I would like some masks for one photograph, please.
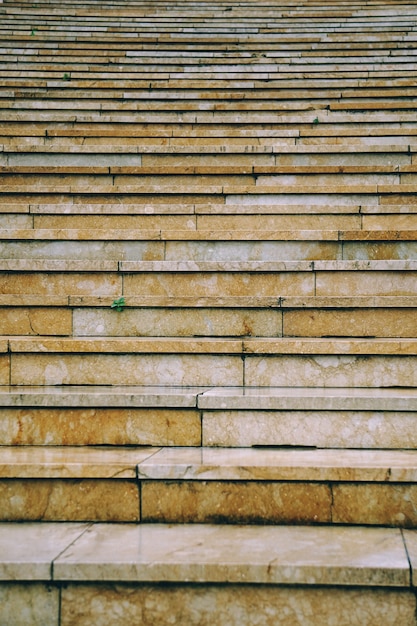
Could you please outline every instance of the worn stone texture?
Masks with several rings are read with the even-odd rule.
[[[1,521],[108,521],[135,522],[139,521],[139,500],[138,487],[134,481],[75,479],[61,480],[47,479],[13,480],[3,479],[0,482],[0,498],[1,502],[0,517]]]
[[[189,626],[276,626],[321,626],[325,624],[342,626],[415,626],[415,597],[411,591],[387,591],[375,589],[301,588],[275,586],[251,585],[184,585],[170,584],[163,587],[148,584],[140,585],[82,585],[72,584],[65,587],[62,592],[61,626],[107,626],[110,621],[113,626],[165,626],[169,624],[183,624]]]
[[[7,335],[70,335],[72,332],[72,313],[70,309],[48,307],[38,308],[15,307],[13,308],[0,308],[0,334]]]
[[[368,309],[337,309],[331,310],[315,309],[285,311],[283,315],[283,336],[312,337],[346,336],[359,337],[413,337],[417,335],[417,317],[415,309]]]
[[[185,523],[192,522],[217,523],[221,522],[236,523],[290,523],[331,522],[331,493],[327,485],[300,483],[234,482],[188,481],[184,482],[162,481],[149,482],[144,480],[141,487],[142,499],[142,517],[144,522]]]
[[[10,356],[7,354],[0,354],[0,385],[8,385],[10,382]]]
[[[58,588],[44,583],[22,583],[0,582],[0,623],[5,626],[60,626],[59,618],[60,594]]]
[[[119,384],[130,385],[222,385],[226,380],[229,385],[243,385],[243,364],[240,356],[193,354],[122,354],[118,355],[106,354],[90,354],[13,354],[11,369],[11,385],[59,385],[66,384],[115,385]],[[4,376],[5,384],[9,383],[6,359]]]
[[[383,271],[371,272],[362,271],[361,270],[345,272],[340,271],[328,272],[317,272],[316,279],[316,295],[320,296],[335,295],[339,296],[372,295],[384,295],[389,296],[394,295],[401,296],[417,294],[417,276],[415,272],[394,271],[390,272]]]
[[[368,484],[339,484],[333,486],[333,523],[351,523],[353,519],[357,523],[413,528],[417,526],[417,484],[397,484],[393,487],[385,484]]]
[[[195,410],[152,408],[137,409],[131,408],[35,408],[2,408],[0,415],[0,445],[84,445],[155,445],[195,446],[201,444],[201,427],[199,413]]]
[[[276,310],[260,309],[251,309],[201,308],[197,309],[189,308],[138,308],[132,309],[128,308],[118,315],[111,309],[75,309],[74,314],[74,336],[152,336],[156,337],[225,336],[281,336],[282,322],[282,313]]]
[[[416,361],[414,357],[376,356],[368,355],[358,356],[352,355],[320,355],[298,356],[298,355],[255,357],[245,358],[245,380],[247,386],[268,386],[331,387],[415,387],[417,383]]]
[[[232,273],[201,272],[197,273],[190,273],[160,274],[155,276],[150,274],[127,274],[124,278],[124,287],[125,293],[137,295],[145,295],[150,294],[157,295],[186,296],[192,293],[196,296],[220,295],[239,296],[249,296],[255,293],[259,296],[265,296],[269,295],[278,297],[286,295],[314,295],[314,278],[311,272],[263,273],[259,272],[253,273],[240,272]]]
[[[97,295],[105,295],[118,296],[122,291],[122,285],[121,276],[114,273],[52,273],[48,272],[40,273],[0,273],[0,292],[6,294],[33,294],[56,295],[61,294],[66,295],[70,294]]]
[[[203,411],[202,432],[204,446],[258,446],[311,446],[341,448],[417,448],[417,435],[415,427],[416,412],[352,411],[333,410],[325,411],[310,410],[300,411],[287,411],[221,410],[217,411]]]
[[[231,260],[240,261],[272,261],[277,258],[284,258],[288,261],[325,259],[329,260],[342,258],[342,252],[341,245],[334,241],[292,241],[287,239],[271,241],[257,239],[253,237],[251,241],[184,241],[166,241],[166,260],[180,261],[185,258],[190,260],[221,261]]]

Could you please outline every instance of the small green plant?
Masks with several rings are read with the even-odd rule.
[[[31,36],[35,36],[37,31],[37,28],[32,28],[31,31]]]
[[[123,311],[126,305],[125,299],[123,296],[114,300],[111,306],[111,308],[116,309],[116,311],[121,312]]]
[[[317,125],[318,123],[319,125],[319,120],[317,116],[313,121],[313,124]]]
[[[67,81],[71,80],[71,75],[67,73],[64,73],[63,78],[63,80]]]

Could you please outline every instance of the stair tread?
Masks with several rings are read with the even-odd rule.
[[[387,355],[401,356],[417,354],[417,338],[321,338],[311,337],[291,338],[272,337],[251,338],[173,337],[55,337],[10,336],[0,340],[0,347],[4,347],[3,352],[22,353],[108,353],[139,354],[156,353],[180,353],[249,354],[293,355],[297,354],[308,355]]]
[[[137,296],[131,295],[126,306],[133,308],[171,307],[176,308],[262,308],[266,307],[276,309],[304,309],[315,308],[336,309],[341,308],[345,309],[358,308],[368,309],[375,308],[417,308],[417,296],[304,296],[287,296],[278,298],[274,296],[177,296],[164,295]],[[0,294],[0,306],[4,308],[15,307],[60,307],[64,306],[79,307],[111,307],[115,298],[111,296],[44,295],[28,294]]]
[[[413,569],[416,561],[415,538],[411,530],[405,533],[406,548],[400,532],[396,529],[353,527],[308,527],[208,525],[155,525],[51,523],[36,524],[24,523],[18,525],[2,523],[0,577],[4,580],[86,581],[90,580],[115,581],[217,582],[310,585],[397,587],[409,587],[412,581],[406,547],[410,551]]]

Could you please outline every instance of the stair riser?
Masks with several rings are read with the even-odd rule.
[[[28,307],[0,308],[0,335],[31,336],[118,337],[191,337],[195,336],[218,337],[243,337],[247,336],[268,337],[372,337],[390,338],[401,337],[415,337],[417,333],[417,316],[414,308],[368,309],[345,309],[323,310],[311,308],[300,310],[278,310],[278,301],[277,308],[268,307],[264,309],[226,308],[127,308],[118,316],[113,309],[89,308],[72,309],[57,307]]]
[[[415,528],[417,524],[417,485],[402,483],[385,483],[286,481],[275,482],[241,481],[141,481],[118,479],[57,479],[56,478],[0,479],[0,491],[2,504],[1,521],[75,521],[169,523],[292,524],[338,524],[388,526]]]
[[[25,385],[60,385],[64,384],[83,385],[178,385],[197,386],[214,385],[218,386],[295,387],[412,387],[417,386],[417,356],[344,355],[336,354],[302,356],[292,355],[275,356],[269,355],[252,356],[212,354],[99,354],[13,353],[0,357],[0,384]]]
[[[276,446],[333,448],[402,449],[417,449],[417,438],[415,426],[417,416],[416,412],[360,411],[325,410],[321,411],[308,410],[300,411],[258,411],[221,410],[217,411],[202,411],[202,438],[204,446],[243,447],[262,446]]]
[[[27,480],[17,479],[0,479],[0,492],[2,504],[0,515],[0,521],[88,521],[117,522],[138,522],[140,518],[140,494],[139,485],[133,480],[80,479],[56,480],[31,478]]]
[[[216,523],[256,523],[289,524],[309,523],[382,525],[414,528],[417,523],[417,486],[412,484],[351,483],[281,482],[220,482],[203,481],[144,481],[141,485],[141,509],[143,522]]]
[[[228,272],[146,273],[128,274],[112,272],[82,273],[0,273],[0,292],[4,294],[67,295],[106,296],[117,298],[123,293],[127,304],[130,296],[156,296],[187,297],[191,294],[197,297],[214,296],[222,297],[233,296],[269,296],[278,298],[286,296],[413,296],[417,295],[417,273],[413,271],[360,271],[274,272]]]
[[[134,409],[112,408],[30,408],[18,409],[1,407],[0,416],[0,445],[13,446],[27,445],[42,446],[90,446],[94,445],[129,446],[197,446],[201,445],[201,416],[198,410],[154,408]]]
[[[199,261],[263,261],[284,260],[288,261],[303,260],[405,260],[417,257],[417,244],[414,240],[392,241],[388,235],[388,241],[336,241],[338,236],[337,232],[330,233],[330,241],[292,241],[287,239],[294,231],[282,235],[282,240],[244,241],[248,234],[237,235],[238,241],[192,241],[193,233],[179,235],[187,241],[179,241],[168,232],[161,234],[159,230],[153,230],[144,241],[122,241],[125,236],[131,238],[130,233],[118,232],[106,241],[104,233],[99,235],[101,240],[66,240],[54,241],[54,234],[52,240],[4,241],[0,244],[0,259],[25,259],[100,260],[123,260],[136,261],[140,260]],[[270,231],[259,236],[276,238]],[[170,239],[167,241],[148,241],[152,238],[157,239]],[[72,239],[76,239],[75,234],[67,233]]]
[[[355,215],[341,215],[321,214],[277,215],[263,214],[254,210],[253,215],[219,216],[182,216],[170,217],[158,215],[152,216],[80,216],[74,213],[70,216],[44,216],[40,217],[9,213],[0,214],[0,228],[28,230],[34,229],[111,229],[117,231],[125,230],[200,231],[223,231],[227,230],[240,231],[258,231],[261,239],[264,232],[270,230],[286,231],[327,230],[385,230],[389,231],[410,230],[417,230],[417,214]],[[170,234],[166,232],[161,236],[170,238]],[[39,234],[34,230],[34,238]]]
[[[107,619],[114,626],[166,626],[168,621],[189,626],[251,626],[305,626],[305,616],[309,615],[309,626],[321,626],[325,623],[349,624],[349,626],[399,626],[415,626],[416,601],[412,589],[381,590],[377,588],[365,587],[348,588],[344,587],[299,587],[279,585],[241,584],[186,584],[165,583],[163,587],[157,584],[137,583],[83,583],[66,582],[62,587],[60,583],[27,582],[23,583],[5,582],[0,584],[0,623],[11,624],[16,621],[23,626],[82,626],[104,626]]]

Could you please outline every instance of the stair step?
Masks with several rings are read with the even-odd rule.
[[[80,521],[184,523],[256,523],[293,524],[314,523],[414,527],[416,523],[415,511],[417,460],[415,451],[353,450],[336,450],[176,448],[87,448],[37,447],[3,447],[0,488],[3,493],[2,521]]]
[[[390,626],[413,626],[415,622],[415,598],[412,585],[415,562],[415,537],[413,532],[394,529],[354,527],[309,527],[205,525],[152,525],[52,523],[38,525],[25,523],[17,525],[3,524],[0,570],[2,574],[0,617],[5,624],[29,611],[33,624],[35,618],[47,626],[58,623],[86,625],[100,623],[103,614],[116,626],[149,618],[154,626],[162,626],[167,620],[204,626],[215,623],[221,626],[262,624],[301,624],[307,613],[313,626],[332,620],[357,626],[372,626],[378,622]],[[116,588],[114,580],[120,581]]]
[[[261,446],[298,446],[323,448],[416,449],[415,418],[417,409],[415,389],[409,388],[396,389],[338,388],[257,388],[142,386],[69,386],[24,386],[0,387],[0,445],[42,446],[75,445],[112,445],[199,446],[242,447]]]
[[[24,385],[100,384],[218,386],[348,387],[412,387],[416,385],[416,339],[385,339],[247,338],[242,339],[210,338],[92,338],[10,337],[1,342],[0,366],[1,384]]]

